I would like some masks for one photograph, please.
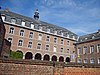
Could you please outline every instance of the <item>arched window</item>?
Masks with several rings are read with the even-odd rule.
[[[27,52],[25,55],[25,59],[32,59],[33,58],[33,54],[31,52]]]
[[[37,60],[41,60],[42,57],[40,53],[37,53],[35,56],[36,61]]]
[[[46,56],[45,54],[43,60],[49,61],[50,60],[50,56],[46,54]]]
[[[57,61],[57,56],[53,55],[52,57],[52,61]]]
[[[68,56],[66,59],[66,62],[70,62],[70,58]]]
[[[60,56],[59,58],[59,62],[64,62],[64,57]]]

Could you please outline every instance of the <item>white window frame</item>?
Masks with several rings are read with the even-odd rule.
[[[91,65],[92,64],[96,63],[95,62],[95,61],[92,57],[90,60]]]
[[[56,46],[54,46],[53,51],[54,52],[58,51],[57,50]]]
[[[2,17],[3,22],[4,22],[6,17],[2,15],[1,17]]]
[[[97,53],[100,53],[100,44],[97,44]],[[99,46],[98,47],[98,45],[99,45]]]
[[[60,50],[60,52],[64,52],[64,48],[61,47]]]
[[[14,34],[14,28],[15,27],[10,27],[9,32],[10,34]],[[13,28],[13,30],[11,29]]]
[[[70,45],[70,41],[68,39],[67,41],[67,45]]]
[[[57,37],[54,37],[54,43],[57,43]]]
[[[45,49],[46,51],[50,50],[50,45],[48,44],[46,44],[46,48]],[[47,48],[47,46],[48,46],[48,47]]]
[[[83,60],[79,59],[78,58],[77,63],[82,63],[82,61]]]
[[[61,44],[64,44],[64,39],[61,39]]]
[[[98,64],[100,64],[100,58],[98,58]]]
[[[24,30],[21,29],[20,32],[20,36],[24,36]],[[22,31],[23,31],[23,32],[22,33]]]
[[[25,26],[25,21],[22,21],[21,25],[24,26]]]
[[[28,46],[28,48],[32,48],[32,41],[29,41]]]
[[[31,24],[31,29],[34,29],[34,24]]]
[[[40,43],[37,44],[37,49],[40,50],[42,46],[42,44]]]
[[[48,34],[46,37],[46,41],[50,42],[50,36]],[[49,37],[49,38],[48,39],[48,37]]]
[[[88,63],[88,60],[86,59],[84,59],[84,63]]]
[[[40,32],[38,35],[38,40],[42,40],[42,34]],[[41,35],[41,36],[40,37],[40,35]]]
[[[67,54],[70,54],[70,49],[67,49]]]
[[[47,32],[48,33],[50,33],[50,29],[48,27]]]
[[[90,47],[90,54],[94,52],[94,45],[93,45],[91,46]]]
[[[20,47],[24,46],[23,45],[23,40],[21,39],[20,38],[18,41],[18,47]],[[21,40],[22,42],[20,43],[21,45],[22,46],[19,45],[19,41]]]
[[[16,23],[16,19],[12,18],[11,21],[12,24],[15,24]]]
[[[87,49],[88,51],[87,47],[84,47],[83,50],[83,54],[86,54],[88,52]]]
[[[33,38],[33,34],[34,36],[33,32],[30,32],[29,37],[29,38]],[[31,33],[32,33],[32,34],[31,35]]]
[[[13,41],[13,39],[12,37],[8,37],[8,39],[7,37],[8,41],[12,43]],[[11,38],[12,40],[9,40],[9,38]]]
[[[77,50],[78,55],[82,54],[82,49],[79,47]]]

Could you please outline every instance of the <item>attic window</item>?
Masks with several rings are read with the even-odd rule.
[[[39,30],[42,31],[42,27],[39,27]]]
[[[50,29],[47,29],[47,32],[50,33]]]
[[[87,40],[87,38],[84,39]]]
[[[57,33],[57,31],[54,31],[55,36]]]
[[[5,16],[1,16],[3,21],[5,21]]]
[[[22,22],[22,26],[25,26],[25,22],[23,20]]]
[[[11,21],[11,23],[15,24],[16,23],[16,19],[12,18]]]
[[[69,37],[69,33],[67,31],[66,35],[68,39]]]
[[[34,29],[34,24],[31,24],[31,28]]]
[[[92,36],[92,40],[93,39],[96,37]]]

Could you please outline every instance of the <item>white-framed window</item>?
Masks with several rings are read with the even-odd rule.
[[[11,21],[11,23],[15,24],[16,23],[16,19],[12,18]]]
[[[47,43],[46,47],[46,50],[49,50],[49,45]]]
[[[69,37],[69,33],[67,31],[66,35],[68,39]]]
[[[98,44],[97,47],[97,53],[100,53],[100,44]]]
[[[55,36],[57,33],[57,31],[54,31]]]
[[[12,38],[10,37],[9,36],[8,41],[12,43]]]
[[[34,24],[31,24],[31,29],[34,29]]]
[[[63,48],[60,48],[60,52],[63,52]]]
[[[98,58],[98,64],[100,64],[100,58]]]
[[[67,41],[67,45],[70,45],[70,41]]]
[[[28,44],[28,48],[32,48],[32,42],[29,42]]]
[[[48,27],[47,32],[50,33],[50,29]]]
[[[63,32],[61,32],[61,36],[63,36]]]
[[[29,37],[29,38],[33,38],[33,32],[30,32]]]
[[[42,31],[42,27],[40,25],[39,30]]]
[[[56,52],[56,46],[54,46],[53,51],[54,52]]]
[[[84,63],[88,63],[88,60],[86,59],[84,59]]]
[[[80,59],[79,58],[77,62],[79,63],[82,63],[82,60]]]
[[[61,40],[61,44],[65,43],[64,42],[62,38]]]
[[[93,53],[94,51],[94,46],[90,46],[90,53]]]
[[[1,16],[4,23],[6,17],[5,16]]]
[[[92,57],[90,60],[91,65],[92,64],[96,62],[95,61]]]
[[[68,49],[67,48],[67,53],[70,54],[70,50]]]
[[[23,46],[23,40],[19,40],[18,45],[19,46]]]
[[[54,37],[54,43],[57,43],[57,39],[58,38]]]
[[[14,34],[14,27],[10,27],[10,31],[9,32],[10,34]]]
[[[75,36],[73,34],[73,39],[75,39]]]
[[[24,36],[24,30],[20,30],[20,36]]]
[[[23,20],[21,25],[24,26],[25,26],[25,22]]]
[[[79,46],[77,53],[78,53],[78,55],[82,54],[82,50]]]
[[[42,40],[42,34],[39,34],[38,39],[38,40]]]
[[[50,36],[48,34],[46,37],[46,41],[50,42],[48,41],[50,41]]]
[[[41,43],[38,43],[37,48],[37,49],[41,49]]]
[[[87,47],[84,47],[83,50],[83,54],[85,54],[89,51],[87,51]]]

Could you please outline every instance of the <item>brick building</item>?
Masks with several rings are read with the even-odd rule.
[[[0,11],[2,16],[2,20],[3,19],[6,30],[5,38],[9,40],[11,43],[11,50],[13,51],[17,51],[22,53],[23,55],[23,59],[28,59],[39,60],[56,61],[66,62],[67,61],[75,62],[75,45],[74,47],[73,42],[74,44],[77,38],[77,35],[70,31],[64,28],[62,28],[58,26],[54,25],[38,20],[39,18],[39,16],[38,9],[35,13],[34,18],[27,17],[10,11],[7,11],[3,10],[5,11]]]
[[[100,30],[97,31],[97,32],[89,34],[82,36],[80,36],[78,42],[76,44],[76,51],[77,57],[76,61],[77,63],[81,63],[88,64],[86,63],[93,64],[100,64]]]

